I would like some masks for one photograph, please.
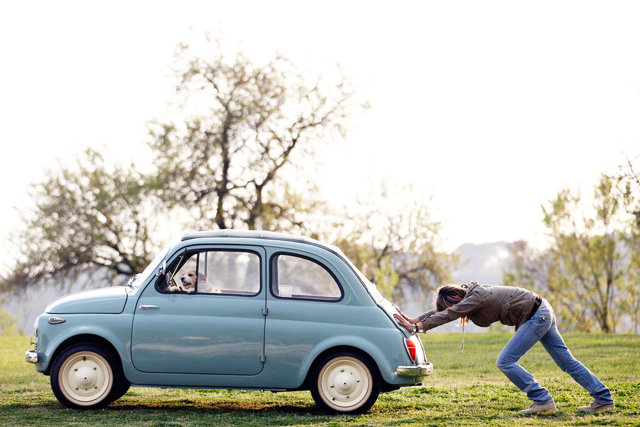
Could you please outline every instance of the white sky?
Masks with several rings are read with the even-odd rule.
[[[327,67],[338,62],[355,81],[373,108],[353,125],[346,144],[326,152],[325,192],[345,201],[366,190],[372,180],[391,177],[398,183],[410,183],[434,196],[434,208],[443,225],[443,248],[452,249],[463,243],[537,238],[542,231],[540,205],[567,185],[589,193],[599,174],[640,153],[640,2],[546,1],[503,1],[330,2],[218,1],[0,2],[0,142],[4,161],[0,173],[0,237],[16,226],[27,199],[25,189],[59,158],[72,158],[86,146],[108,146],[113,159],[126,161],[145,157],[146,122],[162,113],[171,93],[172,81],[169,67],[176,44],[192,36],[190,30],[219,32],[231,42],[242,42],[250,56],[268,56],[279,50],[307,67]]]

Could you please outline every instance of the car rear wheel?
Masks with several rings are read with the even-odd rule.
[[[65,407],[77,409],[90,409],[104,407],[117,398],[116,395],[124,389],[124,382],[126,382],[118,358],[102,346],[94,343],[82,343],[73,345],[66,349],[55,359],[51,372],[51,386],[55,396]]]
[[[325,412],[335,414],[358,414],[366,412],[376,401],[380,391],[380,382],[377,371],[368,359],[358,354],[346,351],[331,354],[321,360],[316,366],[311,385],[311,394],[318,407]]]

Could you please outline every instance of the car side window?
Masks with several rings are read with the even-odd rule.
[[[319,263],[303,257],[289,254],[279,254],[272,259],[272,291],[275,296],[281,298],[310,299],[328,301],[336,301],[342,299],[342,291],[337,281],[331,273]]]
[[[190,254],[185,262],[181,264],[174,276],[174,283],[166,289],[170,292],[180,292],[204,294],[251,295],[256,295],[260,290],[260,258],[256,253],[242,251],[210,250]]]

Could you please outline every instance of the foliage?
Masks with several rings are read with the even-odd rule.
[[[455,267],[458,257],[437,250],[436,246],[439,240],[440,223],[434,220],[429,209],[430,199],[418,193],[411,187],[398,188],[389,182],[380,186],[379,193],[359,200],[358,207],[359,211],[351,216],[348,221],[338,220],[325,240],[334,241],[369,280],[376,284],[385,297],[403,303],[412,295],[424,299],[433,290],[450,279],[450,273]]]
[[[632,160],[628,159],[625,167],[622,167],[620,173],[614,177],[617,183],[618,194],[621,200],[624,205],[624,209],[635,217],[635,225],[636,231],[640,230],[640,173],[637,169]]]
[[[0,309],[0,336],[17,336],[21,334],[20,328],[17,325],[17,320],[7,311],[1,308]]]
[[[639,333],[640,301],[640,175],[637,170],[632,161],[628,160],[626,166],[615,179],[617,184],[616,189],[616,194],[623,204],[624,210],[630,214],[635,218],[626,237],[626,242],[628,250],[628,262],[626,270],[621,278],[624,282],[624,289],[620,297],[622,309],[630,315],[634,326],[634,332]]]
[[[637,251],[629,232],[630,217],[623,210],[620,198],[615,191],[615,180],[603,174],[595,189],[593,201],[593,215],[581,215],[580,197],[566,190],[561,191],[556,198],[543,206],[544,222],[550,242],[549,248],[538,254],[521,242],[513,246],[514,263],[512,270],[505,275],[505,284],[521,283],[543,291],[558,313],[564,327],[577,330],[615,332],[625,314],[622,303],[631,288],[625,279]]]
[[[241,53],[227,54],[219,42],[206,37],[204,47],[180,45],[176,57],[177,77],[176,92],[178,99],[168,118],[150,123],[153,169],[147,174],[137,173],[134,167],[107,166],[99,152],[87,150],[74,166],[60,166],[60,170],[49,172],[33,193],[34,208],[25,219],[25,225],[15,239],[22,256],[12,274],[2,280],[5,286],[28,283],[52,275],[61,275],[91,266],[104,266],[117,275],[126,275],[144,268],[163,239],[160,235],[169,224],[180,230],[228,228],[278,230],[316,236],[340,246],[388,296],[402,297],[401,290],[406,287],[423,294],[448,278],[454,259],[435,250],[439,224],[431,219],[426,204],[420,201],[398,205],[395,211],[380,213],[380,206],[371,206],[357,217],[348,218],[342,213],[328,212],[327,204],[317,196],[316,187],[306,170],[312,165],[311,156],[328,143],[343,138],[348,118],[367,107],[359,102],[348,80],[337,69],[330,77],[303,73],[283,56],[257,63]]]
[[[74,411],[63,408],[54,398],[47,377],[35,371],[34,366],[24,362],[23,355],[29,341],[25,338],[0,338],[0,416],[6,425],[254,425],[505,425],[637,425],[640,407],[637,397],[640,392],[640,367],[637,355],[640,351],[640,336],[569,333],[564,337],[573,354],[594,372],[612,391],[616,405],[616,410],[594,414],[577,413],[577,406],[590,403],[591,396],[557,367],[540,345],[534,346],[520,361],[554,396],[558,409],[555,413],[520,417],[517,412],[529,405],[528,399],[495,368],[495,358],[510,337],[510,333],[466,334],[466,352],[459,352],[460,334],[427,333],[422,336],[429,360],[435,365],[434,374],[426,379],[423,386],[405,388],[381,395],[369,413],[357,416],[326,416],[316,409],[307,391],[276,393],[236,390],[200,390],[133,387],[125,396],[105,409],[93,411]]]
[[[20,259],[9,277],[3,278],[3,284],[25,285],[29,282],[53,275],[64,275],[91,266],[103,266],[117,274],[127,275],[144,268],[155,249],[149,237],[153,224],[154,200],[150,195],[145,177],[131,167],[111,166],[106,163],[102,155],[95,150],[87,149],[77,160],[75,165],[59,165],[59,169],[49,171],[43,181],[34,185],[32,192],[33,208],[23,216],[25,226],[14,237],[14,242],[20,251]]]
[[[296,154],[310,153],[315,146],[343,130],[343,123],[352,108],[358,108],[346,81],[329,82],[320,78],[310,85],[285,58],[278,57],[265,64],[256,64],[240,53],[229,60],[212,46],[208,57],[197,57],[184,45],[179,50],[177,63],[187,64],[178,77],[177,92],[187,100],[196,100],[199,110],[188,103],[181,105],[180,111],[190,111],[182,116],[174,111],[175,121],[152,124],[152,146],[156,169],[144,174],[136,171],[134,165],[108,166],[99,152],[87,149],[73,165],[61,165],[33,187],[33,208],[24,215],[24,225],[12,239],[19,250],[19,260],[8,276],[2,278],[3,287],[27,284],[52,275],[59,276],[93,266],[105,267],[117,275],[127,275],[143,269],[166,237],[159,237],[162,231],[157,224],[177,223],[180,229],[240,228],[303,229],[304,214],[313,211],[321,202],[316,198],[303,196],[300,191],[312,189],[298,176],[285,177],[285,169],[292,164]]]
[[[190,46],[182,45],[178,52],[177,63],[182,65],[177,91],[182,97],[179,107],[183,114],[176,113],[173,120],[154,124],[152,146],[159,171],[157,179],[165,199],[188,208],[199,228],[241,228],[275,230],[304,229],[303,214],[314,210],[316,200],[306,201],[314,192],[300,175],[286,177],[284,172],[303,157],[340,135],[347,117],[362,106],[357,103],[347,80],[338,73],[332,79],[302,75],[286,57],[278,56],[262,64],[253,62],[241,53],[225,56],[219,43],[210,40],[203,55],[195,55]]]
[[[633,324],[633,332],[638,334],[640,322],[640,233],[638,229],[634,229],[626,238],[626,242],[628,250],[628,262],[621,278],[623,284],[620,299],[620,308],[623,312],[628,313]]]

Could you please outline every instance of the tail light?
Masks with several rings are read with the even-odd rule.
[[[404,340],[406,349],[410,357],[413,362],[416,362],[416,346],[414,342],[410,340],[405,338]]]

